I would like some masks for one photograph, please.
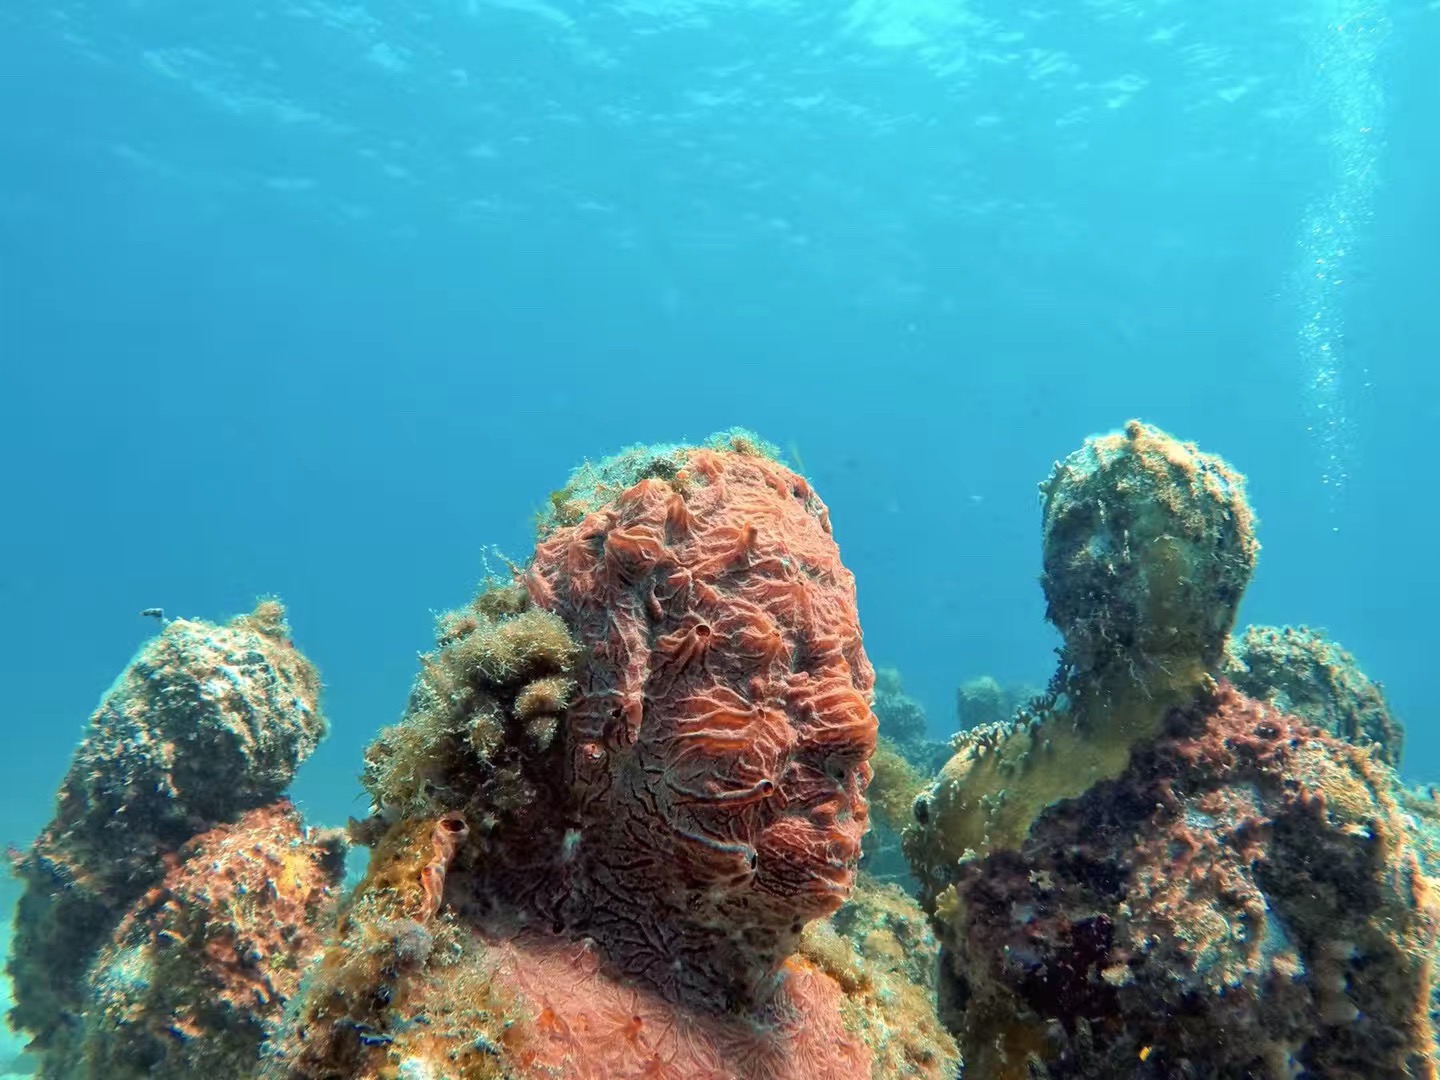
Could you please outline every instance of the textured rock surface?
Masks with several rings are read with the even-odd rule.
[[[1319,632],[1305,627],[1248,627],[1244,634],[1230,642],[1224,674],[1243,692],[1358,745],[1374,747],[1381,759],[1397,767],[1403,747],[1403,727],[1390,711],[1380,686],[1370,680],[1360,669],[1354,657]]]
[[[345,842],[336,834],[310,834],[287,801],[248,812],[235,824],[218,826],[187,842],[169,861],[165,877],[130,908],[86,975],[83,1018],[67,1044],[46,1057],[41,1075],[58,1079],[76,1077],[138,1078],[241,1077],[253,1072],[266,1027],[279,1018],[287,1000],[296,994],[304,971],[320,957],[323,933],[333,915],[343,868]]]

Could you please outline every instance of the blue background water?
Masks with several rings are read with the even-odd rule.
[[[463,602],[481,575],[485,545],[523,555],[533,512],[582,457],[742,424],[799,453],[831,509],[846,560],[857,574],[868,645],[876,662],[899,665],[941,734],[952,728],[954,686],[977,673],[1042,682],[1052,666],[1038,575],[1037,482],[1086,436],[1139,415],[1223,455],[1249,474],[1265,547],[1243,619],[1327,626],[1385,684],[1408,727],[1407,772],[1440,775],[1430,682],[1440,644],[1433,444],[1440,379],[1432,262],[1440,237],[1436,4],[1040,2],[1017,14],[997,0],[862,0],[840,5],[685,0],[194,4],[13,1],[0,9],[0,710],[0,837],[24,842],[38,829],[87,715],[153,626],[138,609],[221,619],[273,591],[288,602],[298,642],[322,668],[334,731],[297,784],[312,817],[334,822],[355,811],[360,747],[400,712],[435,610]],[[1344,269],[1305,290],[1315,223],[1355,226]],[[1321,338],[1343,357],[1343,393],[1315,391],[1315,343],[1298,332],[1318,304]],[[1357,14],[1375,48],[1332,31]],[[1321,479],[1339,462],[1350,474],[1339,497]],[[1360,138],[1355,109],[1384,121]]]

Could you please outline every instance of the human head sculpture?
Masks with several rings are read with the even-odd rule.
[[[1048,692],[1014,717],[967,730],[952,743],[956,752],[914,807],[916,821],[906,842],[912,866],[933,893],[949,884],[960,860],[1022,846],[1035,819],[1051,804],[1080,795],[1095,784],[1121,774],[1134,748],[1159,736],[1170,710],[1186,706],[1219,675],[1226,642],[1260,550],[1242,476],[1221,459],[1134,419],[1120,431],[1093,437],[1059,463],[1042,486],[1042,549],[1047,617],[1063,636],[1061,663]]]
[[[1185,692],[1219,665],[1243,594],[1254,570],[1259,547],[1242,477],[1223,460],[1134,419],[1120,432],[1088,438],[1082,448],[1058,463],[1041,489],[1044,507],[1042,533],[1047,616],[1064,637],[1067,664],[1105,682],[1117,671],[1148,684],[1146,693],[1158,693],[1163,683],[1178,681]]]
[[[380,811],[367,828],[390,828],[454,811],[471,829],[446,880],[444,898],[461,916],[504,933],[545,931],[596,942],[622,975],[642,978],[669,998],[720,1008],[767,1001],[806,924],[838,909],[853,886],[868,814],[865,795],[878,726],[870,705],[875,675],[862,647],[853,577],[840,561],[826,508],[807,484],[749,437],[729,434],[705,445],[636,449],[580,471],[552,499],[533,558],[511,584],[489,586],[467,607],[441,617],[438,650],[425,656],[405,720],[382,733],[367,752],[365,781]]]
[[[875,676],[861,644],[853,576],[841,565],[825,507],[802,478],[760,453],[729,449],[691,449],[571,524],[555,528],[539,544],[525,579],[532,603],[561,617],[583,650],[575,694],[565,714],[565,775],[577,815],[563,856],[575,863],[570,913],[604,940],[607,927],[630,942],[624,964],[644,969],[664,989],[694,970],[731,968],[721,952],[768,975],[807,922],[837,910],[852,888],[868,813],[865,797],[877,727],[870,703]],[[658,920],[633,939],[624,926],[647,904]],[[721,976],[734,993],[738,969]]]

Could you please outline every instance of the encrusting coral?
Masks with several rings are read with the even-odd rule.
[[[840,909],[855,883],[877,725],[869,703],[874,676],[861,644],[852,577],[840,562],[826,509],[804,479],[778,464],[752,436],[730,433],[706,446],[635,450],[581,472],[552,499],[533,558],[513,584],[490,583],[469,607],[441,618],[438,649],[425,658],[406,716],[367,750],[365,780],[377,813],[352,831],[374,846],[369,875],[342,917],[341,932],[304,996],[273,1040],[266,1075],[278,1077],[562,1076],[845,1080],[865,1076],[949,1077],[955,1049],[934,1021],[893,1032],[882,1015],[890,992],[846,983],[806,953],[807,927]],[[465,825],[439,886],[443,904],[436,914],[423,868],[435,865],[432,829],[448,819]],[[419,926],[428,946],[411,950]]]
[[[265,1051],[261,1076],[350,1078],[402,1075],[386,1059],[400,1032],[420,1060],[434,1048],[443,1075],[471,1080],[504,1076],[497,1056],[529,1030],[511,999],[500,995],[487,975],[474,971],[475,945],[448,920],[437,919],[451,865],[470,832],[463,815],[454,812],[404,819],[375,842],[365,877],[345,903],[330,942]]]
[[[973,1074],[994,1078],[1154,1076],[1434,1076],[1437,1048],[1431,1009],[1439,913],[1431,879],[1413,852],[1414,827],[1393,774],[1369,753],[1223,687],[1188,708],[1172,712],[1160,739],[1137,750],[1126,772],[1041,815],[1022,847],[967,864],[936,905],[947,943],[945,1004]]]
[[[8,970],[14,981],[16,1002],[10,1022],[32,1034],[38,1050],[73,1037],[75,1018],[84,1007],[86,969],[129,907],[173,869],[175,853],[193,836],[275,800],[327,730],[318,703],[320,683],[315,669],[293,645],[280,602],[267,599],[222,627],[201,621],[174,620],[145,645],[102,700],[61,784],[55,817],[28,851],[14,855],[14,870],[26,887],[16,912],[14,948]]]
[[[195,837],[166,859],[165,876],[130,908],[91,965],[85,980],[85,996],[77,1032],[42,1061],[41,1076],[178,1079],[200,1076],[235,1077],[251,1074],[267,1029],[299,987],[302,972],[320,957],[322,936],[333,914],[343,870],[345,843],[338,834],[306,830],[293,806],[284,800],[247,812],[236,823],[219,825]]]

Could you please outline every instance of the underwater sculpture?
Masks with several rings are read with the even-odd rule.
[[[1124,770],[1132,747],[1158,734],[1168,708],[1187,703],[1221,659],[1258,551],[1241,478],[1222,462],[1137,421],[1120,433],[1097,437],[1057,466],[1042,489],[1044,574],[1047,615],[1064,637],[1061,665],[1046,701],[1015,723],[981,725],[956,737],[957,751],[915,810],[922,826],[910,839],[912,863],[946,868],[965,856],[1018,845],[1040,811]]]
[[[1137,751],[1125,773],[1040,816],[1023,846],[965,866],[934,906],[946,947],[945,1002],[973,1074],[986,1077],[1237,1076],[1434,1076],[1436,1044],[1431,1014],[1438,921],[1432,882],[1410,847],[1414,826],[1394,777],[1372,754],[1222,687],[1169,714],[1164,735]]]
[[[957,1036],[971,1077],[1435,1075],[1436,872],[1440,872],[1440,807],[1433,793],[1404,791],[1387,764],[1399,755],[1400,727],[1346,653],[1308,631],[1230,631],[1258,549],[1241,479],[1221,461],[1135,422],[1071,455],[1045,484],[1045,595],[1066,643],[1052,688],[1014,716],[957,735],[957,752],[933,782],[876,734],[872,674],[861,643],[853,588],[818,497],[751,437],[735,432],[701,447],[640,448],[579,471],[542,516],[534,558],[440,620],[403,717],[366,750],[363,779],[375,812],[350,831],[372,850],[364,881],[340,899],[341,838],[305,827],[280,793],[322,732],[314,669],[296,652],[274,601],[224,627],[172,621],[105,698],[62,789],[56,819],[16,867],[28,887],[17,917],[16,1019],[36,1035],[43,1077],[246,1076],[300,1080],[550,1077],[795,1080],[958,1076]],[[930,920],[905,892],[855,872],[870,803],[903,837]],[[903,707],[901,731],[922,734],[896,678],[880,704]]]
[[[948,1077],[955,1052],[925,995],[895,993],[904,969],[876,954],[863,977],[849,943],[806,929],[840,909],[855,885],[876,727],[869,696],[874,676],[861,644],[852,577],[840,562],[825,508],[806,483],[741,435],[705,446],[637,450],[582,472],[555,498],[532,560],[512,584],[490,584],[469,607],[441,618],[438,650],[426,657],[405,718],[367,750],[365,781],[378,813],[354,831],[373,847],[369,873],[341,918],[339,935],[269,1050],[268,1077],[493,1076],[756,1078]]]
[[[281,793],[327,729],[318,705],[319,674],[291,643],[283,606],[269,599],[223,626],[173,619],[137,655],[97,708],[58,793],[56,815],[29,851],[15,853],[14,870],[26,887],[16,911],[14,949],[8,968],[16,989],[11,1024],[32,1034],[44,1076],[126,1076],[127,1072],[184,1077],[201,1065],[254,1057],[266,1022],[279,1014],[287,971],[327,902],[337,896],[344,842],[337,836],[304,833]],[[213,850],[227,845],[238,853],[227,871],[251,896],[234,904],[211,867]],[[266,959],[271,952],[284,954],[270,987]],[[225,963],[225,950],[245,952],[245,963]],[[191,944],[209,951],[185,956]]]
[[[1059,466],[1044,486],[1044,584],[1051,619],[1064,635],[1061,666],[1048,694],[1011,723],[979,728],[957,737],[957,754],[916,802],[905,844],[942,943],[941,1013],[959,1039],[969,1075],[1000,1078],[1154,1076],[1435,1076],[1436,1036],[1433,1015],[1437,919],[1432,880],[1435,812],[1424,814],[1385,763],[1391,756],[1378,726],[1330,722],[1334,717],[1379,716],[1369,695],[1335,691],[1371,684],[1318,677],[1319,668],[1267,668],[1274,637],[1248,635],[1235,660],[1225,648],[1258,549],[1240,478],[1222,462],[1134,421],[1121,434],[1095,438]],[[1290,716],[1220,680],[1228,671],[1260,699],[1333,705]],[[1317,656],[1313,641],[1291,641],[1291,649]],[[1291,686],[1268,684],[1283,669]]]
[[[898,890],[856,881],[876,725],[850,573],[840,563],[823,503],[752,437],[733,432],[702,447],[641,448],[579,471],[542,520],[535,558],[509,582],[488,584],[469,607],[443,616],[403,719],[368,748],[363,779],[377,810],[351,832],[373,849],[364,881],[340,900],[344,840],[306,827],[280,792],[323,732],[315,670],[294,649],[279,603],[267,601],[227,627],[171,620],[107,695],[60,794],[57,818],[16,867],[29,886],[18,913],[15,1020],[34,1034],[43,1077],[662,1077],[803,1080],[953,1076],[958,1054],[933,1009],[936,943],[917,904]]]
[[[262,1041],[298,989],[306,967],[318,960],[339,897],[346,843],[339,833],[307,830],[289,802],[282,799],[197,835],[168,860],[166,876],[129,909],[86,973],[84,1006],[74,1035],[45,1057],[43,1075],[61,1078],[146,1076],[168,1080],[201,1076],[242,1077],[252,1074]]]

